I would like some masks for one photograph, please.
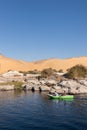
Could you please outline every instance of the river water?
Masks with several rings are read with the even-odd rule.
[[[73,100],[51,100],[47,97],[46,93],[40,93],[36,92],[34,93],[30,92],[13,91],[9,92],[0,92],[0,130],[87,130],[87,95],[81,95],[75,96],[75,99]]]

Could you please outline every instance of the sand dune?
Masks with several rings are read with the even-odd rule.
[[[19,60],[15,60],[11,58],[8,58],[2,55],[0,55],[0,73],[3,73],[8,71],[9,70],[25,71],[37,69],[38,70],[42,70],[46,68],[52,68],[57,70],[62,69],[64,70],[62,71],[66,71],[69,67],[70,68],[75,65],[80,64],[85,65],[83,66],[87,66],[87,57],[79,57],[75,58],[63,59],[56,59],[56,58],[54,59],[42,60],[34,62],[27,62]]]

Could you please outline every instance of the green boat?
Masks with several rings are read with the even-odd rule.
[[[49,94],[47,95],[52,99],[73,99],[75,97],[72,95],[65,95],[61,96],[61,95],[56,96]]]
[[[59,99],[60,95],[56,96],[49,94],[47,95],[52,99]]]
[[[60,96],[60,99],[73,99],[75,97],[72,95],[63,95],[65,96]]]

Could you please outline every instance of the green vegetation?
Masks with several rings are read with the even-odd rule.
[[[15,89],[22,89],[23,82],[16,81],[11,83],[13,84]]]
[[[8,72],[11,71],[13,70],[8,70]]]
[[[54,74],[54,70],[51,68],[47,68],[49,69],[44,69],[41,73],[41,78],[47,78],[53,75]]]
[[[39,71],[35,69],[36,70],[26,72],[29,74],[39,74],[41,72]]]
[[[22,73],[25,77],[27,73],[26,71],[25,71],[19,71],[19,73]]]
[[[61,69],[57,72],[62,73],[63,73],[63,70]]]
[[[77,78],[75,79],[80,78],[85,78],[87,75],[87,68],[85,66],[81,65],[77,65],[67,70],[68,71],[66,75],[67,78]]]
[[[24,74],[25,77],[27,74],[39,74],[41,72],[37,70],[31,70],[29,71],[19,71],[19,72]]]
[[[14,85],[14,88],[17,89],[22,89],[23,82],[17,81],[12,81],[14,82],[10,82],[0,83],[0,85]]]
[[[5,83],[0,83],[0,85],[3,85],[1,86],[6,85],[13,85],[12,82],[3,82]]]

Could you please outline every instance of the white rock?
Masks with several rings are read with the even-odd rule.
[[[14,90],[14,85],[0,85],[0,90],[4,90],[8,91],[9,90]]]

